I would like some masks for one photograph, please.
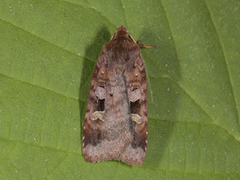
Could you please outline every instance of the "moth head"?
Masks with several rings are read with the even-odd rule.
[[[115,39],[118,38],[123,38],[121,37],[126,38],[134,42],[135,43],[136,43],[132,36],[128,33],[124,25],[121,25],[117,30],[116,34],[115,32],[114,34],[111,38],[110,41]]]

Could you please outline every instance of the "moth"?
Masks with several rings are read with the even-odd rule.
[[[146,48],[151,48],[154,46],[146,46],[140,41],[135,42],[132,36],[127,32],[125,27],[123,25],[118,28],[116,33],[111,37],[110,41],[102,46],[102,52],[96,64],[91,83],[83,128],[82,147],[85,160],[89,162],[96,162],[108,160],[115,160],[122,161],[130,165],[141,165],[145,157],[147,148],[148,136],[147,98],[147,89],[145,65],[141,53],[139,46],[142,46]]]

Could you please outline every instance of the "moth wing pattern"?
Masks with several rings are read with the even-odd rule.
[[[145,157],[147,148],[148,132],[148,125],[147,102],[147,90],[146,73],[144,60],[143,60],[141,55],[139,53],[139,55],[134,64],[134,68],[131,74],[130,78],[126,76],[126,82],[129,82],[128,95],[130,102],[131,114],[133,125],[133,141],[129,144],[125,150],[121,155],[121,160],[129,164],[140,165],[141,165]]]
[[[98,144],[101,140],[102,128],[101,126],[104,122],[100,120],[93,121],[91,118],[92,118],[92,114],[96,111],[103,111],[104,109],[104,100],[99,99],[96,95],[96,91],[100,85],[101,84],[101,80],[104,81],[104,78],[101,76],[105,75],[100,73],[100,75],[101,79],[98,81],[99,72],[105,72],[105,66],[103,66],[104,61],[104,57],[102,54],[96,64],[91,82],[91,86],[90,87],[88,101],[86,111],[85,120],[83,124],[83,150],[85,149],[86,145],[90,144],[94,145]],[[87,156],[89,155],[88,154],[84,154],[85,158],[87,161],[91,161],[91,158]],[[82,152],[85,153],[85,151]]]
[[[102,47],[103,51],[98,60],[95,67],[91,83],[86,111],[85,119],[83,125],[83,141],[82,145],[83,149],[83,154],[87,162],[95,162],[109,160],[117,160],[122,161],[130,165],[141,165],[146,155],[148,133],[147,102],[147,89],[145,65],[140,53],[140,49],[134,40],[131,39],[124,26],[120,26],[109,42]]]

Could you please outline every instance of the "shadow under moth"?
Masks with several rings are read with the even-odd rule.
[[[116,33],[112,36],[109,42],[103,45],[101,54],[96,64],[91,83],[86,111],[85,119],[83,125],[83,144],[82,142],[83,154],[87,162],[95,162],[109,160],[117,160],[122,161],[130,165],[141,165],[145,157],[147,148],[148,128],[147,105],[147,89],[145,65],[141,55],[139,46],[147,48],[151,48],[154,46],[146,46],[140,41],[135,42],[131,35],[127,32],[125,27],[123,25],[118,28]]]

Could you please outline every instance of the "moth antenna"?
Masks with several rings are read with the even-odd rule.
[[[146,74],[148,85],[150,92],[152,103],[153,101],[153,97],[151,87],[150,80],[148,75],[147,68],[146,69],[145,67]],[[144,66],[147,67],[145,65],[145,61],[143,59]]]
[[[137,45],[145,48],[156,48],[158,46],[147,46],[142,42],[139,40],[136,42]]]
[[[106,164],[109,168],[110,166],[105,162],[104,160],[105,166]]]
[[[146,72],[147,79],[150,92],[152,102],[153,104],[153,96],[151,88],[150,80],[148,75],[147,68],[145,68]],[[144,64],[145,66],[145,61]]]
[[[158,46],[147,46],[142,42],[139,40],[136,42],[137,45],[145,48],[155,48]],[[148,82],[149,89],[150,91],[151,97],[152,103],[153,101],[153,96],[151,88],[150,80],[147,72],[147,67],[146,70],[146,74]],[[144,61],[144,65],[145,67],[145,63]]]

